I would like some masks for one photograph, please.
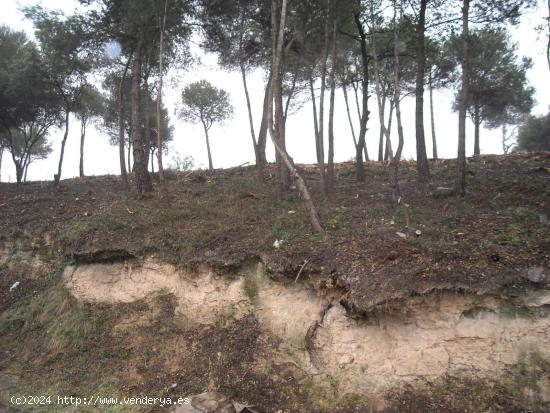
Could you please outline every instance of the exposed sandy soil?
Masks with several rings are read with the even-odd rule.
[[[398,312],[377,311],[364,320],[355,320],[349,317],[337,297],[309,290],[297,284],[285,285],[269,280],[261,265],[231,280],[213,276],[212,272],[205,269],[195,275],[178,272],[174,267],[146,261],[142,264],[90,264],[66,268],[63,277],[72,294],[85,301],[108,303],[134,302],[151,297],[162,291],[173,294],[175,301],[174,316],[186,323],[214,324],[221,318],[239,320],[247,316],[258,320],[261,330],[281,343],[277,355],[270,355],[271,360],[287,359],[321,381],[327,378],[339,381],[338,393],[361,394],[381,403],[388,392],[408,385],[416,389],[435,384],[447,376],[495,380],[533,355],[550,361],[550,289],[531,289],[524,295],[513,298],[455,293],[431,294],[406,300]],[[550,380],[550,371],[537,379],[535,391],[544,402],[550,403],[546,380]],[[308,347],[305,338],[311,333],[312,346]],[[130,329],[140,322],[126,323]],[[310,327],[317,324],[317,328],[312,334]]]

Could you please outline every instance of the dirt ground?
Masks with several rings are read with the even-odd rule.
[[[259,256],[276,275],[294,278],[305,263],[300,279],[322,282],[337,279],[350,290],[348,300],[351,311],[360,312],[399,297],[435,289],[490,290],[518,279],[532,266],[548,267],[550,263],[550,233],[547,228],[550,217],[550,153],[506,156],[482,156],[468,159],[468,193],[465,198],[441,197],[422,193],[416,188],[414,162],[404,162],[401,171],[402,200],[397,204],[388,183],[389,168],[385,163],[368,163],[366,183],[356,183],[353,164],[338,164],[335,192],[325,199],[320,196],[317,168],[309,166],[302,167],[317,204],[326,233],[323,237],[312,232],[296,190],[284,199],[277,198],[273,166],[268,168],[266,185],[258,185],[253,167],[217,171],[170,174],[168,184],[169,201],[161,201],[156,194],[142,198],[124,194],[119,178],[111,176],[64,180],[58,189],[50,183],[0,184],[0,242],[20,237],[51,245],[63,255],[81,260],[115,259],[117,255],[154,256],[177,266],[192,267],[202,263],[229,270]],[[432,161],[433,187],[452,187],[455,171],[454,160]],[[276,239],[285,241],[279,249],[272,248]]]
[[[480,156],[468,160],[468,192],[465,198],[441,196],[438,187],[452,187],[455,176],[455,160],[431,161],[432,185],[423,194],[416,185],[415,162],[403,162],[401,173],[402,199],[393,199],[387,163],[368,162],[366,183],[356,183],[353,163],[338,164],[335,191],[325,199],[320,192],[317,167],[301,166],[319,211],[325,234],[313,234],[296,190],[281,200],[276,194],[275,168],[268,165],[266,184],[258,184],[254,167],[168,174],[167,197],[161,198],[157,192],[143,198],[124,193],[118,176],[65,179],[57,189],[52,183],[0,184],[0,336],[0,386],[13,393],[13,387],[51,391],[70,388],[75,394],[94,388],[125,394],[137,391],[177,396],[198,393],[209,387],[258,406],[259,411],[331,411],[308,409],[307,379],[279,365],[266,367],[264,375],[248,368],[254,358],[278,346],[262,335],[256,319],[250,317],[198,331],[174,321],[174,296],[161,295],[152,301],[113,305],[78,303],[63,287],[59,277],[67,263],[115,261],[149,257],[191,271],[205,265],[229,275],[249,263],[262,261],[275,281],[304,283],[319,289],[336,287],[349,314],[360,318],[377,309],[398,306],[405,298],[437,290],[510,294],[525,287],[529,268],[550,268],[550,153]],[[425,395],[407,391],[391,396],[385,408],[387,412],[491,412],[537,411],[511,399],[508,390],[492,383],[454,382],[451,378]],[[116,327],[136,313],[147,315],[140,331]],[[354,399],[341,402],[337,411],[367,412],[369,408]],[[177,355],[183,339],[191,353]],[[484,398],[481,406],[472,395],[472,387]],[[165,368],[177,357],[188,362]],[[284,240],[280,248],[273,248],[274,240]],[[22,282],[19,288],[9,291],[15,281]],[[465,403],[453,406],[457,397]],[[223,347],[225,357],[216,356]],[[175,391],[169,385],[179,383]]]

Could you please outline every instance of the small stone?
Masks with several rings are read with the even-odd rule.
[[[288,214],[294,214],[297,212],[294,210],[290,210],[289,209]]]
[[[282,240],[275,240],[273,244],[273,246],[275,249],[279,249],[284,243],[286,241]]]
[[[395,223],[395,221],[394,220],[390,220],[390,225],[394,225]]]
[[[539,283],[544,281],[546,277],[546,275],[544,272],[544,268],[539,266],[537,267],[533,267],[529,268],[527,272],[527,276],[528,280],[534,283]]]
[[[401,232],[396,232],[396,235],[404,239],[408,238],[407,237],[407,235]]]
[[[20,281],[16,281],[10,288],[10,292],[14,291],[20,284]]]

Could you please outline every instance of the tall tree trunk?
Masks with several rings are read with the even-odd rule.
[[[401,90],[400,89],[400,78],[399,73],[400,69],[399,48],[398,50],[399,40],[399,35],[396,16],[397,14],[397,5],[395,0],[393,1],[394,11],[393,21],[394,31],[394,89],[395,95],[394,99],[395,103],[396,117],[398,133],[398,146],[394,157],[392,161],[393,169],[393,184],[395,197],[397,198],[401,196],[401,192],[399,182],[399,167],[404,141],[403,131],[401,118],[400,101]]]
[[[145,147],[142,127],[141,126],[141,100],[140,95],[141,87],[141,70],[143,50],[143,38],[141,38],[138,44],[135,58],[132,65],[132,84],[131,93],[132,115],[132,139],[134,162],[134,172],[136,184],[136,189],[139,194],[147,193],[152,191],[152,185],[146,162],[147,158],[144,152]]]
[[[209,165],[209,170],[212,171],[213,171],[213,164],[212,159],[210,146],[209,141],[208,128],[204,120],[201,120],[203,125],[205,135],[207,150]]]
[[[328,187],[331,192],[334,187],[335,174],[334,173],[334,110],[335,100],[336,78],[337,57],[336,52],[336,46],[337,24],[336,18],[334,16],[332,39],[331,64],[332,63],[331,71],[329,80],[330,86],[329,120],[328,131],[328,136],[329,140],[327,174],[328,172]]]
[[[313,80],[310,76],[309,82],[312,101],[313,114],[314,126],[314,133],[315,141],[316,157],[317,163],[320,165],[324,160],[324,156],[321,160],[321,154],[319,146],[319,130],[316,100],[314,88],[313,84]],[[325,185],[324,181],[325,177],[324,172],[324,168],[320,168],[322,189]]]
[[[129,66],[132,59],[133,53],[132,51],[127,61],[119,84],[118,95],[118,115],[119,137],[118,141],[119,151],[119,159],[122,179],[124,190],[129,191],[129,186],[125,161],[125,144],[124,105],[124,84]],[[130,172],[129,153],[128,155],[128,172]]]
[[[84,147],[86,128],[86,120],[83,116],[83,118],[81,121],[81,129],[80,150],[80,154],[79,171],[79,175],[80,177],[84,177]]]
[[[263,180],[263,163],[262,158],[260,152],[260,148],[257,142],[254,127],[253,116],[251,107],[251,103],[248,90],[246,78],[246,72],[245,67],[243,62],[241,60],[240,65],[241,73],[247,106],[249,120],[249,124],[251,136],[255,157],[257,172],[259,181],[262,182]],[[265,149],[264,151],[264,158],[265,156]]]
[[[429,89],[430,107],[431,129],[432,141],[433,159],[438,159],[437,140],[436,141],[435,121],[434,111],[433,98],[433,91],[432,76],[430,71],[429,78]]]
[[[481,121],[480,110],[479,105],[476,104],[474,108],[474,122],[475,130],[474,137],[475,135],[474,144],[474,155],[480,155],[480,129]]]
[[[458,195],[465,196],[466,188],[466,166],[465,143],[466,123],[467,105],[469,74],[469,29],[468,25],[470,0],[463,0],[462,17],[462,45],[463,49],[461,89],[460,93],[459,112],[458,141],[457,168],[457,175],[456,190]]]
[[[381,86],[381,77],[377,50],[376,45],[376,39],[374,38],[374,34],[377,30],[376,25],[373,7],[371,4],[371,11],[372,25],[371,30],[373,33],[371,45],[372,49],[374,68],[375,87],[377,98],[378,109],[381,132],[386,138],[387,146],[388,149],[391,145],[390,138],[390,134],[388,130],[385,125],[385,121],[384,117],[386,92],[383,92]]]
[[[282,81],[279,77],[284,33],[287,0],[282,0],[281,12],[278,20],[276,16],[276,9],[278,1],[274,0],[271,5],[272,65],[273,79],[268,101],[268,127],[270,135],[276,151],[281,158],[288,170],[294,177],[298,188],[301,194],[313,228],[318,232],[323,232],[323,228],[320,224],[317,212],[305,183],[286,151],[279,143],[275,129],[282,125],[274,125],[273,116],[273,100],[278,101],[281,96],[274,96],[282,89],[275,86]]]
[[[159,82],[156,103],[157,131],[157,154],[159,178],[161,186],[161,190],[165,192],[165,180],[163,164],[163,152],[162,129],[161,113],[163,78],[163,72],[164,68],[163,64],[164,54],[164,33],[166,25],[167,11],[168,0],[165,0],[164,14],[161,22],[160,16],[159,18],[160,33],[159,54]],[[154,166],[152,163],[152,168],[154,171]]]
[[[23,169],[21,165],[21,162],[14,159],[14,163],[16,170],[16,178],[17,184],[20,184],[22,182],[23,174]]]
[[[361,111],[358,98],[358,89],[354,82],[352,82],[352,87],[354,91],[354,95],[355,101],[358,117],[359,124],[361,125],[361,120],[362,118]],[[366,142],[363,142],[363,149],[365,160],[368,161],[369,159],[367,147]],[[360,143],[356,142],[356,147]],[[368,95],[367,98],[368,100]]]
[[[384,136],[385,138],[384,128],[382,124],[380,128],[379,140],[378,161],[382,161],[383,160],[384,152]],[[382,100],[382,106],[381,119],[385,118],[384,117],[386,103],[387,99],[385,93]]]
[[[132,147],[130,142],[128,142],[127,153],[127,162],[128,172],[131,173],[132,171],[131,154],[131,147]]]
[[[263,109],[262,114],[262,118],[258,135],[258,151],[259,155],[262,165],[267,164],[266,153],[267,131],[268,127],[267,122],[267,117],[268,101],[269,95],[271,88],[271,82],[272,76],[271,72],[270,72],[264,95]]]
[[[143,126],[142,131],[143,135],[143,149],[145,170],[149,171],[149,160],[150,150],[152,142],[150,115],[151,108],[149,99],[150,95],[149,90],[148,80],[150,72],[150,67],[144,72],[142,63],[142,82],[143,86],[140,90],[139,99],[140,99],[139,114]],[[148,65],[148,62],[144,64]]]
[[[28,162],[25,164],[24,171],[24,175],[23,182],[27,182],[27,178],[28,168],[30,164],[30,162]]]
[[[353,142],[355,147],[357,147],[357,141],[354,128],[352,119],[351,117],[349,104],[347,91],[346,86],[345,84],[342,84],[342,88],[344,96],[345,106],[346,104],[346,110],[352,136]]]
[[[420,0],[420,4],[417,28],[416,57],[416,85],[415,89],[416,99],[415,126],[416,124],[416,143],[417,165],[418,181],[422,186],[428,182],[430,178],[430,172],[425,143],[424,122],[424,86],[425,64],[425,27],[426,9],[428,0]]]
[[[367,40],[361,20],[359,12],[355,12],[354,15],[354,19],[360,36],[361,42],[362,73],[362,78],[361,82],[362,88],[362,112],[360,122],[360,127],[358,140],[356,148],[356,177],[359,182],[364,182],[365,178],[365,173],[363,161],[363,150],[366,150],[366,144],[365,139],[367,128],[368,119],[370,113],[368,109],[368,91],[369,79],[368,56],[366,45]]]
[[[274,84],[274,86],[277,90],[275,96],[275,116],[277,127],[276,131],[277,133],[277,139],[281,148],[282,148],[286,151],[285,125],[283,103],[282,90],[282,75],[280,71],[278,74],[280,81]],[[284,163],[284,161],[280,153],[276,152],[276,162],[278,169],[279,192],[281,196],[290,189],[290,174]]]
[[[386,146],[384,156],[384,160],[388,160],[393,161],[394,156],[392,147],[391,138],[391,130],[393,117],[393,113],[395,108],[395,103],[394,105],[393,100],[390,100],[390,111],[388,117],[388,127],[386,128],[387,132],[386,139]]]
[[[144,122],[144,148],[145,162],[148,171],[149,158],[151,153],[151,147],[153,144],[153,140],[151,130],[151,107],[149,104],[149,95],[147,83],[145,83],[145,90],[147,95],[145,101],[142,100],[142,104],[141,105],[143,114]],[[143,96],[140,97],[143,99]]]
[[[329,16],[330,0],[327,0],[324,27],[324,48],[321,63],[320,70],[321,84],[319,106],[319,132],[317,138],[317,143],[320,160],[319,166],[321,174],[322,191],[325,196],[328,191],[328,184],[326,174],[324,144],[324,105],[326,86],[326,71],[329,48],[329,23],[328,25]]]
[[[61,178],[62,167],[66,142],[67,138],[68,138],[69,126],[69,117],[70,113],[68,109],[65,109],[65,129],[64,136],[62,142],[60,155],[57,174],[54,176],[55,184],[58,184]]]

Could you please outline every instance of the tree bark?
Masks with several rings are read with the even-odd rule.
[[[165,0],[165,6],[162,22],[159,16],[160,35],[159,52],[159,81],[157,98],[156,103],[157,131],[157,155],[159,178],[162,191],[165,191],[165,179],[163,165],[163,157],[162,159],[163,151],[162,131],[161,110],[162,98],[163,74],[164,66],[163,68],[164,48],[164,32],[166,24],[167,10],[168,0]],[[152,163],[152,173],[154,168]],[[150,157],[154,157],[152,153]]]
[[[210,146],[209,141],[208,128],[205,121],[201,119],[201,121],[203,125],[205,136],[206,141],[208,158],[209,162],[209,170],[212,171],[213,171],[213,164],[212,159]]]
[[[354,128],[353,123],[350,112],[348,97],[346,86],[343,83],[342,86],[346,108],[347,115],[354,144],[355,147],[357,147],[357,141]]]
[[[319,146],[319,126],[318,124],[316,98],[313,83],[313,79],[310,77],[309,81],[313,112],[315,145],[317,163],[320,165],[322,161],[321,158],[321,154]],[[323,189],[325,185],[324,182],[324,168],[320,169],[321,173],[321,180]]]
[[[394,157],[391,140],[391,130],[393,118],[393,114],[395,107],[395,105],[391,99],[390,101],[390,111],[388,117],[388,123],[386,139],[386,146],[384,156],[384,160],[388,160],[393,161]]]
[[[385,135],[384,132],[384,128],[381,124],[379,139],[378,161],[383,161],[384,151],[384,139]],[[383,120],[385,109],[387,99],[385,95],[382,101],[382,108],[381,117]]]
[[[429,87],[430,109],[431,127],[432,143],[433,159],[438,159],[437,140],[436,141],[435,122],[434,109],[433,100],[433,90],[431,73],[430,72],[429,79]]]
[[[332,192],[334,185],[335,176],[334,171],[334,110],[335,100],[336,78],[337,57],[336,52],[336,46],[337,24],[336,18],[334,18],[333,26],[331,60],[332,66],[329,80],[330,86],[329,120],[328,129],[328,142],[329,146],[328,151],[328,163],[327,167],[328,179],[328,189]]]
[[[23,174],[23,169],[21,165],[20,161],[18,161],[14,160],[14,164],[16,169],[16,178],[17,184],[20,184],[22,182]]]
[[[468,25],[470,0],[463,0],[462,17],[462,36],[463,48],[462,73],[459,109],[458,142],[457,167],[457,172],[456,191],[458,195],[465,196],[466,188],[466,167],[465,144],[466,121],[469,73],[469,29]]]
[[[66,142],[66,141],[68,137],[69,127],[69,117],[70,113],[68,109],[65,109],[65,129],[64,136],[62,142],[60,156],[58,166],[58,170],[57,174],[54,177],[56,186],[59,182],[61,178],[62,167]]]
[[[262,118],[258,135],[258,151],[259,155],[262,165],[267,165],[266,153],[267,131],[268,127],[267,122],[267,115],[268,101],[269,95],[271,88],[271,82],[272,76],[271,72],[270,72],[264,95]]]
[[[385,105],[386,91],[382,92],[381,87],[381,77],[378,58],[378,53],[376,47],[376,39],[374,38],[374,34],[376,31],[374,11],[371,8],[372,27],[371,29],[373,33],[371,45],[372,49],[373,58],[375,75],[375,86],[377,98],[378,109],[380,126],[381,130],[381,134],[386,137],[387,148],[391,147],[390,136],[389,130],[386,128],[384,119]],[[394,101],[398,98],[394,97]],[[390,115],[390,121],[391,119],[391,113]],[[396,86],[394,84],[394,89]]]
[[[276,151],[278,153],[288,170],[294,177],[298,188],[301,194],[312,225],[315,231],[323,233],[323,229],[320,224],[317,212],[304,181],[296,169],[285,149],[280,144],[274,127],[278,128],[282,126],[274,124],[273,117],[273,100],[278,101],[281,96],[274,96],[282,89],[275,86],[282,81],[279,77],[281,56],[282,52],[282,45],[284,33],[287,0],[282,0],[281,12],[277,24],[276,9],[278,1],[272,1],[271,6],[272,64],[271,63],[273,76],[272,81],[272,86],[270,90],[268,102],[268,115],[267,119],[269,132]]]
[[[119,83],[118,98],[118,112],[119,134],[119,159],[121,172],[121,176],[123,184],[124,190],[127,191],[129,190],[129,186],[126,167],[125,154],[125,148],[124,107],[124,90],[124,84],[129,66],[131,62],[133,53],[131,53],[125,66],[121,79]],[[130,172],[129,155],[128,153],[128,172]]]
[[[474,108],[474,122],[475,130],[474,137],[475,135],[474,144],[474,155],[480,155],[480,126],[481,122],[480,111],[479,105],[476,104]]]
[[[147,193],[152,191],[152,185],[146,162],[146,157],[144,151],[144,139],[141,124],[141,100],[140,98],[141,74],[143,38],[141,38],[138,44],[135,58],[132,65],[132,84],[131,93],[132,115],[132,139],[134,162],[134,172],[136,184],[136,189],[139,194]]]
[[[80,150],[80,154],[79,171],[79,175],[80,177],[84,177],[84,147],[86,128],[86,120],[84,117],[81,121],[81,129]]]
[[[416,128],[416,143],[417,165],[418,180],[421,185],[426,184],[430,178],[430,172],[425,143],[424,124],[424,86],[425,64],[425,25],[426,9],[428,0],[420,0],[420,5],[417,28],[416,57],[416,88],[415,86],[416,102],[415,120]]]
[[[255,159],[259,182],[263,182],[263,165],[264,163],[262,159],[259,146],[257,142],[254,127],[253,116],[251,107],[251,103],[248,90],[246,78],[246,71],[243,62],[240,62],[241,73],[247,106],[249,120],[249,124],[251,136],[255,157]],[[264,158],[265,156],[265,149],[264,151]]]
[[[320,161],[319,166],[321,175],[322,193],[326,196],[328,189],[328,184],[326,176],[326,168],[324,158],[325,153],[324,150],[324,105],[326,85],[326,72],[329,44],[329,23],[328,25],[329,14],[330,0],[327,0],[327,9],[325,14],[324,29],[324,46],[320,69],[321,84],[319,106],[319,127],[317,139],[317,144]]]
[[[394,98],[398,133],[398,147],[392,161],[393,171],[393,184],[395,196],[397,200],[401,196],[401,192],[399,182],[399,167],[404,141],[403,131],[401,118],[400,101],[401,90],[400,89],[400,78],[399,74],[400,66],[399,52],[398,48],[399,40],[396,17],[397,11],[396,2],[394,1],[394,25],[394,90],[395,94]]]
[[[131,154],[131,147],[132,147],[130,142],[128,142],[127,153],[127,162],[128,172],[131,173],[132,171]]]
[[[367,128],[367,124],[370,112],[368,110],[368,91],[369,79],[368,56],[366,46],[366,35],[361,21],[359,12],[354,13],[354,18],[361,40],[361,47],[362,69],[363,73],[361,82],[362,86],[362,112],[360,122],[360,127],[358,140],[356,148],[356,177],[359,182],[365,182],[365,173],[363,161],[363,150],[366,150],[366,144],[365,139]],[[368,156],[365,157],[368,161]]]

